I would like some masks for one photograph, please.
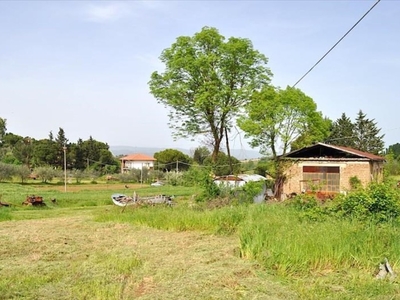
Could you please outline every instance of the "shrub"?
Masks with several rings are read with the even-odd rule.
[[[4,163],[0,162],[0,182],[6,180],[10,180],[15,173],[15,170],[14,165]]]
[[[347,195],[342,195],[336,198],[333,209],[335,211],[340,215],[354,217],[360,219],[365,219],[369,217],[378,222],[385,222],[396,218],[400,216],[399,190],[393,188],[390,184],[380,183],[372,183],[365,189],[360,189],[352,192]]]
[[[356,176],[354,176],[349,179],[349,182],[352,190],[358,189],[362,187],[361,180]]]
[[[182,184],[185,186],[201,186],[202,184],[202,178],[206,177],[207,175],[208,177],[211,172],[212,171],[208,168],[201,167],[197,166],[191,166],[188,171],[184,172],[182,176]]]
[[[39,167],[35,169],[35,173],[40,177],[43,183],[46,183],[52,181],[54,177],[60,176],[60,172],[56,170],[52,167],[51,166],[48,166],[44,167]]]

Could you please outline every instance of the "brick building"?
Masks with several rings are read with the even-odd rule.
[[[316,144],[293,151],[281,157],[289,163],[286,173],[286,180],[283,186],[283,194],[298,193],[316,191],[329,194],[342,193],[351,189],[350,178],[357,177],[364,187],[372,181],[380,182],[383,178],[383,167],[385,160],[383,157],[350,148],[321,143]]]

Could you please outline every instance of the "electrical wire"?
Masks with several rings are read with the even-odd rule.
[[[334,45],[312,66],[293,86],[291,87],[294,87],[304,78],[324,59],[345,37],[359,24],[362,20],[381,0],[377,0],[373,6],[353,25]]]

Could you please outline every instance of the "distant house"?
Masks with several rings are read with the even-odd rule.
[[[357,177],[364,187],[371,182],[380,182],[383,178],[383,167],[385,160],[383,157],[350,148],[321,143],[316,144],[293,151],[281,157],[287,161],[293,162],[285,172],[286,180],[283,186],[283,193],[286,194],[314,191],[330,194],[345,192],[351,189],[350,178]]]
[[[121,173],[122,173],[126,172],[132,169],[143,169],[141,168],[153,169],[154,167],[154,163],[156,159],[150,156],[143,154],[131,154],[120,158],[121,162]]]

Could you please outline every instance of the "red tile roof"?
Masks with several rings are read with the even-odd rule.
[[[150,156],[143,154],[137,153],[139,154],[132,154],[125,156],[121,158],[120,159],[120,160],[129,161],[156,161],[156,159]]]

